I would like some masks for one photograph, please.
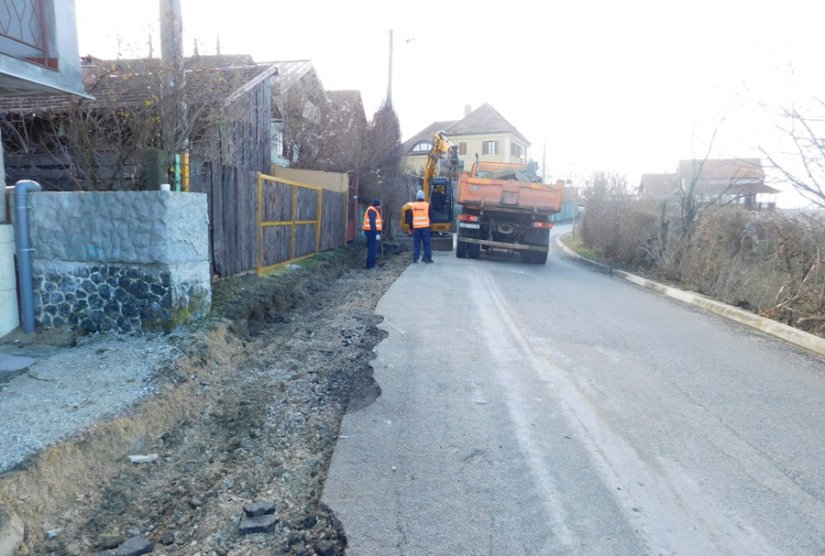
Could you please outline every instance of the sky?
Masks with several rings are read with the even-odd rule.
[[[711,157],[728,158],[760,157],[760,147],[781,158],[788,152],[782,109],[810,105],[815,97],[825,98],[825,65],[822,61],[821,23],[825,17],[825,3],[819,1],[705,0],[679,1],[513,0],[505,2],[453,0],[437,3],[348,0],[305,0],[297,2],[250,0],[181,0],[185,55],[193,54],[195,42],[201,54],[215,54],[219,39],[221,54],[251,54],[256,62],[309,59],[327,90],[360,90],[369,119],[384,101],[388,91],[390,33],[392,29],[392,100],[405,140],[435,121],[461,120],[466,108],[489,103],[530,141],[530,157],[545,165],[548,178],[580,180],[598,170],[622,173],[635,185],[642,173],[674,172],[680,159]],[[158,0],[76,0],[79,52],[103,58],[148,56],[150,39],[155,57],[159,55]],[[776,198],[781,207],[802,204],[794,195],[784,193]]]

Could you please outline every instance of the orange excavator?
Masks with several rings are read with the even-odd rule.
[[[429,153],[420,182],[421,189],[424,193],[426,201],[430,203],[432,211],[431,226],[431,245],[434,250],[452,251],[455,228],[454,221],[454,182],[460,169],[461,164],[458,158],[457,146],[453,145],[442,130],[434,135],[432,147]],[[401,221],[404,232],[409,230],[406,218],[407,211],[411,209],[412,202],[408,202],[402,208]]]

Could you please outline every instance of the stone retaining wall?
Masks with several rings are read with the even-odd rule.
[[[34,247],[33,270],[36,322],[46,328],[68,326],[89,331],[109,331],[136,332],[152,330],[169,330],[177,325],[206,314],[211,306],[206,195],[202,194],[155,191],[138,192],[41,192],[32,194],[32,243]]]

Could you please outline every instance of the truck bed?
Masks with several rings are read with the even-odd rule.
[[[555,186],[541,183],[473,177],[469,174],[460,174],[458,190],[458,202],[463,205],[491,209],[495,208],[514,211],[526,211],[540,213],[554,213],[561,210],[563,198],[563,185],[560,181]]]

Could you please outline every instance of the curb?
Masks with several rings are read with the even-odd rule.
[[[615,275],[642,287],[652,290],[685,303],[698,307],[727,319],[760,331],[807,350],[817,355],[825,357],[825,339],[819,337],[773,320],[762,317],[736,307],[717,301],[696,293],[682,290],[669,286],[599,263],[586,259],[565,245],[561,240],[561,236],[556,236],[556,243],[567,255],[599,270],[605,273]]]

